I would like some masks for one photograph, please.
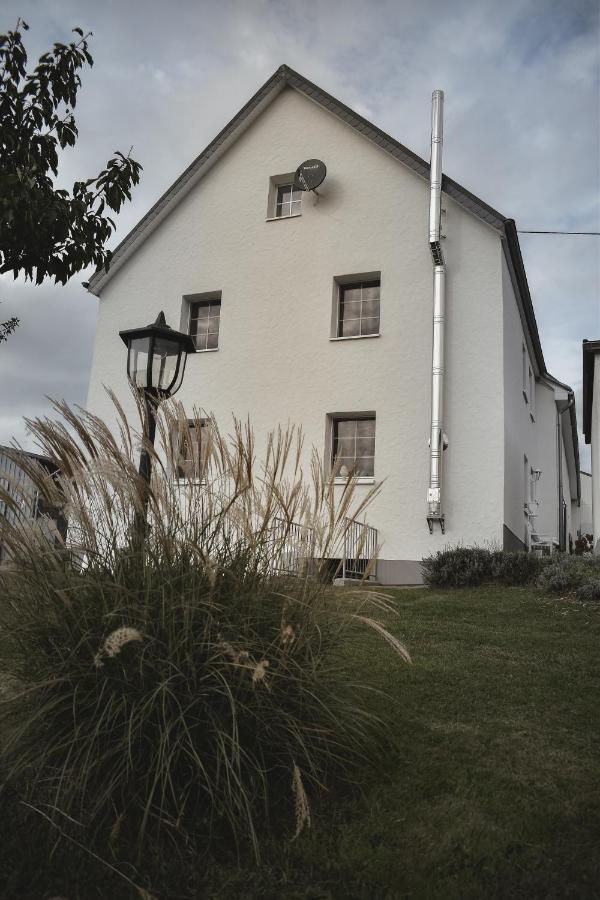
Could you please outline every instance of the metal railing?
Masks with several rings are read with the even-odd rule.
[[[375,528],[357,520],[345,519],[344,550],[342,564],[342,579],[359,579],[376,580],[377,572],[378,532]]]
[[[303,571],[303,564],[307,563],[311,554],[310,550],[312,541],[312,529],[305,525],[280,518],[275,518],[272,536],[273,555],[270,568],[274,574],[285,575],[300,575]]]

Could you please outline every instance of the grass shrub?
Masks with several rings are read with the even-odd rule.
[[[61,474],[53,478],[32,461],[28,470],[48,507],[65,506],[71,546],[53,546],[45,529],[24,521],[4,525],[2,539],[12,555],[11,565],[0,571],[1,612],[9,637],[0,665],[22,688],[5,706],[2,760],[9,783],[58,828],[119,858],[119,846],[167,853],[224,835],[240,844],[249,842],[258,858],[261,838],[271,823],[292,838],[310,823],[310,799],[339,776],[347,777],[380,746],[385,727],[371,710],[372,686],[354,675],[348,649],[366,626],[376,632],[393,651],[408,660],[408,653],[378,618],[392,613],[386,598],[369,590],[341,594],[324,586],[305,567],[303,577],[290,578],[274,573],[292,551],[316,561],[337,556],[347,517],[359,515],[368,501],[356,502],[350,480],[337,500],[315,454],[309,485],[300,467],[301,438],[295,430],[271,434],[259,466],[250,429],[237,424],[228,439],[212,427],[201,460],[200,484],[175,481],[176,432],[190,440],[187,415],[173,402],[160,409],[157,450],[148,447],[154,467],[149,492],[137,472],[137,439],[117,403],[117,438],[101,420],[58,404],[63,423],[46,420],[29,423],[42,452],[52,457]],[[147,493],[149,527],[141,540],[138,522]]]

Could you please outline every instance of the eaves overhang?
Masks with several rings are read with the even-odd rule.
[[[583,430],[586,445],[591,443],[592,418],[592,412],[594,396],[594,373],[596,356],[600,354],[600,340],[590,341],[585,339],[582,344],[583,354]],[[600,398],[597,398],[598,403]]]

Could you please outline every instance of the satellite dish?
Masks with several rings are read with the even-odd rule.
[[[325,163],[317,159],[309,159],[302,163],[296,170],[294,180],[294,185],[301,190],[306,191],[314,191],[325,179],[327,171]]]

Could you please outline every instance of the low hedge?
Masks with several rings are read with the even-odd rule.
[[[433,586],[448,587],[460,587],[475,586],[491,581],[509,585],[517,585],[530,583],[536,579],[544,562],[538,557],[526,552],[507,552],[480,547],[468,547],[458,546],[445,549],[422,560],[423,575],[426,583]]]
[[[513,586],[533,584],[550,593],[576,593],[581,600],[600,600],[600,557],[588,555],[570,555],[563,553],[542,557],[526,552],[508,552],[476,546],[471,547],[457,546],[447,548],[422,560],[423,578],[428,585],[440,587],[467,587],[492,582]]]

